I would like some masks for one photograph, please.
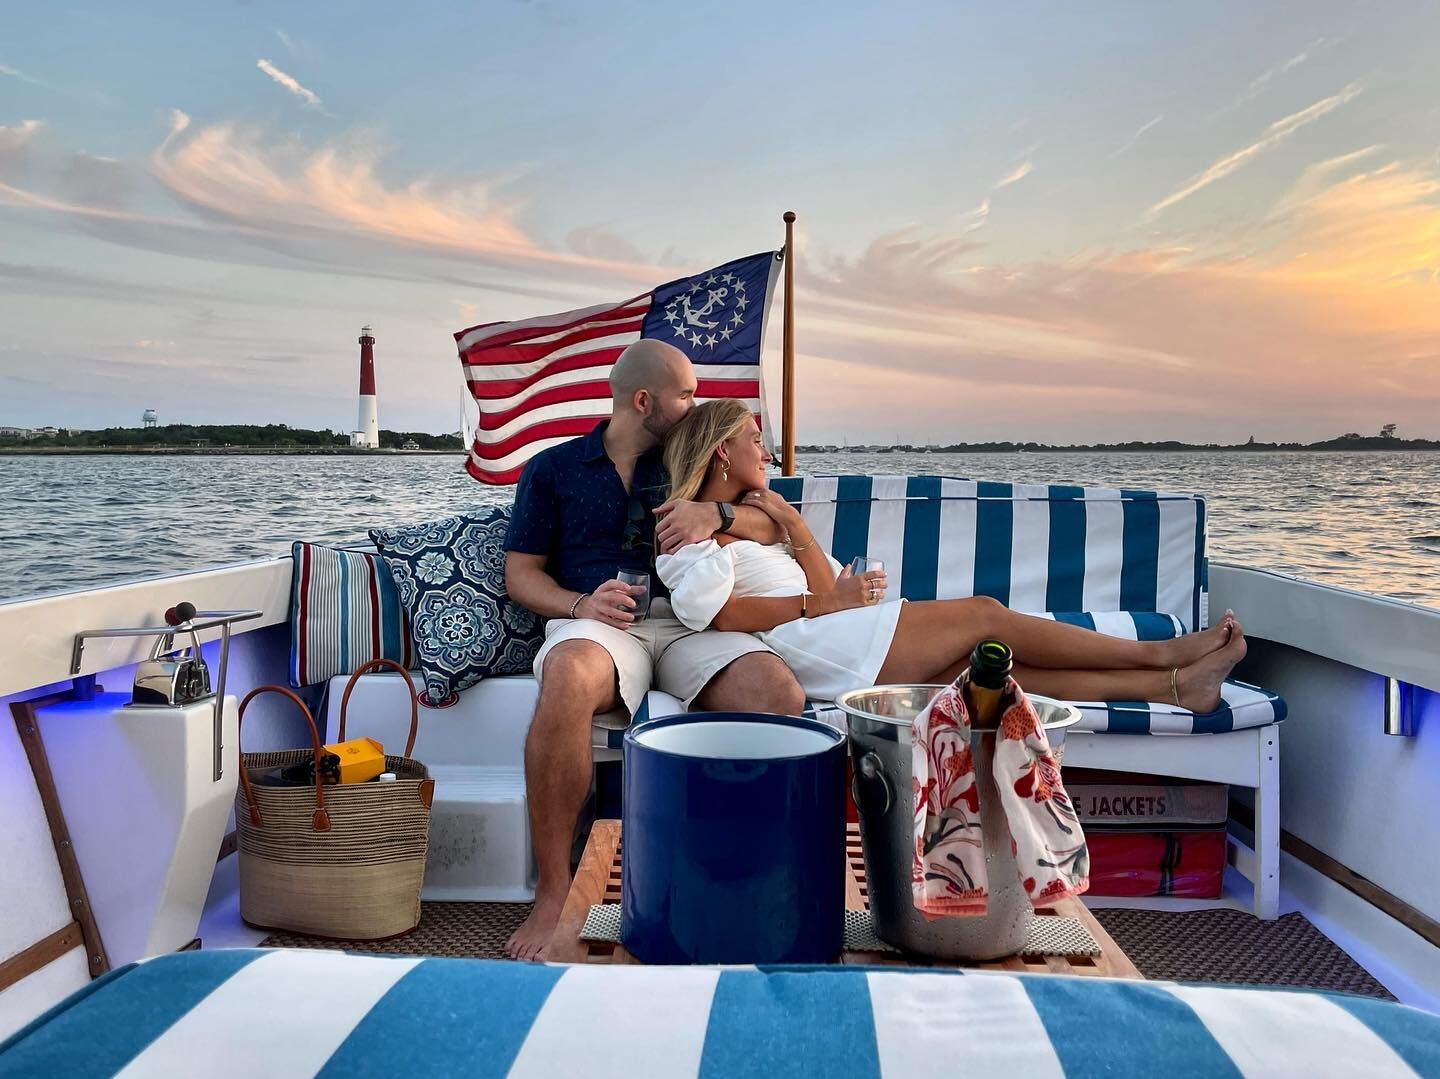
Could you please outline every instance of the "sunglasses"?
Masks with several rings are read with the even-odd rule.
[[[653,549],[653,531],[647,530],[648,514],[644,506],[633,493],[629,499],[627,523],[622,538],[622,549],[628,551],[642,548]]]

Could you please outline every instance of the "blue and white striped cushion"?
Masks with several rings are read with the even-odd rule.
[[[1220,708],[1208,713],[1196,713],[1170,705],[1141,702],[1068,702],[1080,710],[1082,719],[1071,729],[1099,733],[1171,735],[1213,734],[1264,726],[1282,721],[1287,716],[1287,705],[1278,695],[1246,683],[1228,681],[1222,685]],[[844,713],[831,702],[808,701],[805,714],[842,730],[847,729]]]
[[[1201,496],[1128,489],[994,483],[946,476],[862,476],[774,477],[770,487],[800,509],[818,540],[843,563],[858,554],[884,559],[891,583],[905,599],[918,600],[990,595],[1011,608],[1129,639],[1162,641],[1206,625],[1208,576],[1205,554],[1205,502]],[[1285,718],[1285,704],[1276,694],[1237,682],[1224,684],[1221,708],[1204,716],[1168,705],[1137,702],[1074,702],[1082,711],[1081,731],[1163,734],[1217,733],[1266,725]]]
[[[1129,640],[1152,641],[1172,639],[1185,633],[1184,624],[1176,616],[1158,612],[1128,611],[1108,611],[1104,612],[1037,612],[1035,616],[1047,618]]]
[[[988,595],[1019,611],[1158,612],[1176,617],[1187,632],[1205,624],[1205,502],[1201,496],[1126,489],[997,483],[938,476],[858,476],[774,477],[770,487],[800,509],[818,540],[842,563],[860,554],[884,560],[891,580],[904,598],[915,600]]]
[[[372,659],[389,658],[408,668],[411,662],[411,633],[394,581],[382,558],[376,553],[332,548],[296,541],[292,546],[293,563],[290,616],[291,630],[290,682],[298,687],[320,683],[336,675],[348,674]]]
[[[183,1075],[265,1076],[274,1079],[317,1075],[453,1075],[548,1079],[558,1076],[772,1079],[775,1075],[910,1079],[932,1075],[1102,1076],[1363,1075],[1369,1079],[1440,1074],[1440,1016],[1371,998],[1307,991],[1205,986],[1067,976],[847,967],[777,969],[539,965],[473,960],[392,958],[317,951],[220,950],[167,955],[108,974],[0,1045],[0,1079],[16,1076]]]
[[[1074,730],[1107,733],[1169,735],[1212,734],[1263,726],[1282,721],[1287,716],[1287,706],[1281,697],[1259,687],[1232,680],[1221,685],[1221,707],[1209,713],[1197,713],[1171,705],[1146,702],[1070,702],[1082,712],[1082,719]]]

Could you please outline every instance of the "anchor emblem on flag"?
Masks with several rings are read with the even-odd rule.
[[[665,307],[665,320],[670,325],[673,335],[686,341],[693,347],[715,348],[718,344],[728,341],[745,323],[745,308],[749,305],[744,278],[732,272],[693,278],[688,288],[675,295]]]

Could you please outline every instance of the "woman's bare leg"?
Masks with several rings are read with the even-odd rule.
[[[1161,670],[1167,673],[1171,667],[1185,667],[1225,645],[1239,628],[1227,620],[1208,630],[1169,641],[1147,642],[1132,641],[1043,618],[1012,612],[988,596],[955,600],[910,602],[903,606],[891,647],[879,676],[881,682],[914,682],[963,665],[976,643],[991,636],[1009,644],[1018,661],[1030,667],[1069,670]]]
[[[1174,704],[1168,671],[1138,670],[1080,670],[1030,667],[1016,662],[1012,672],[1016,680],[1026,691],[1063,700],[1086,701],[1135,700]],[[1248,647],[1242,633],[1237,633],[1227,645],[1178,670],[1176,681],[1180,704],[1198,713],[1210,712],[1218,707],[1221,683],[1244,655]],[[935,674],[917,679],[921,684],[942,684],[954,682],[967,663],[962,662]]]
[[[1025,691],[1062,700],[1081,701],[1149,701],[1174,703],[1170,692],[1170,671],[1134,670],[1104,670],[1094,671],[1028,667],[1017,663],[1011,673]]]
[[[1017,664],[1012,672],[1016,680],[1027,691],[1064,700],[1081,701],[1143,701],[1161,703],[1177,703],[1171,691],[1170,671],[1068,670],[1028,667]],[[1178,670],[1176,680],[1179,705],[1198,713],[1208,713],[1219,707],[1221,684],[1246,653],[1248,643],[1238,631],[1225,646]]]

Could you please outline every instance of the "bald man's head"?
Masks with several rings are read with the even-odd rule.
[[[613,365],[609,377],[615,419],[633,415],[657,441],[662,440],[669,430],[693,405],[696,381],[692,365],[684,352],[672,345],[654,339],[643,339],[626,347]]]

